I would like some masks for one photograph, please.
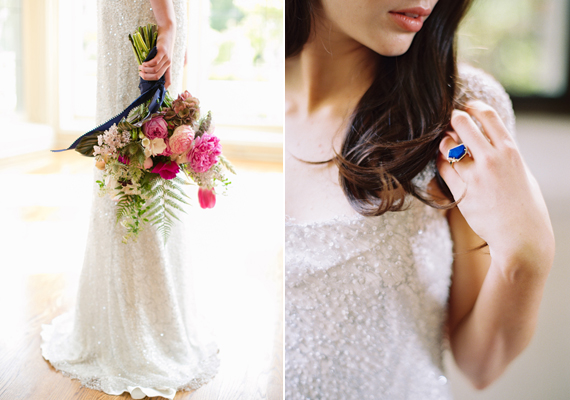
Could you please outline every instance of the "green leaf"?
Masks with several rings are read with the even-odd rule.
[[[93,157],[93,146],[98,145],[98,137],[102,132],[94,132],[94,133],[81,139],[75,150],[84,156]]]
[[[236,174],[237,174],[232,164],[222,155],[221,154],[218,158],[220,163],[229,171],[235,175]]]
[[[166,207],[166,212],[176,219],[176,220],[181,221],[180,219],[171,209],[167,208]]]
[[[180,211],[185,212],[183,208],[169,198],[165,198],[164,200],[165,204],[169,205],[169,206],[174,208]]]

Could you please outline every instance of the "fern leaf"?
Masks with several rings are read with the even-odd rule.
[[[179,217],[169,208],[166,208],[165,211],[174,218],[179,221],[181,221]]]
[[[189,205],[190,203],[181,196],[176,192],[172,191],[171,191],[167,194],[171,197],[181,203]]]
[[[164,200],[165,204],[169,205],[171,207],[183,212],[185,212],[183,208],[175,202],[168,198],[165,198]]]

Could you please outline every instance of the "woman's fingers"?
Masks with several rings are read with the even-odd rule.
[[[490,144],[483,134],[472,119],[470,115],[466,112],[458,110],[453,110],[451,120],[451,124],[454,130],[458,135],[461,140],[470,150],[474,158],[477,158],[477,154],[485,153],[489,150]]]
[[[170,66],[171,62],[168,58],[169,57],[163,56],[158,63],[151,67],[146,65],[145,63],[139,66],[139,71],[141,71],[147,73],[155,73],[165,66],[163,65]]]
[[[165,74],[169,67],[170,66],[164,65],[163,65],[159,71],[155,73],[145,73],[141,72],[139,75],[144,79],[148,81],[155,81],[159,79]]]
[[[458,134],[454,131],[453,130],[449,130],[445,132],[447,135],[451,136],[451,138],[456,141],[454,142],[461,143],[461,139],[460,139]]]
[[[461,143],[455,140],[451,135],[446,135],[440,143],[440,151],[441,155],[446,162],[450,167],[454,169],[457,174],[461,177],[463,181],[467,180],[469,172],[472,170],[473,158],[469,155],[470,151],[459,161],[455,162],[451,165],[447,159],[448,154],[449,150],[455,147],[460,145]]]
[[[169,88],[171,84],[171,81],[170,66],[166,71],[164,75],[165,77],[165,89],[167,89]]]
[[[440,174],[443,179],[449,188],[455,200],[457,200],[463,197],[465,193],[466,189],[466,184],[460,177],[450,164],[445,160],[440,157],[437,161],[437,167]]]
[[[437,167],[441,176],[449,187],[455,199],[459,199],[465,191],[466,186],[464,180],[459,172],[456,168],[459,164],[468,161],[472,162],[472,160],[467,160],[468,156],[467,156],[462,160],[451,165],[447,159],[448,150],[458,145],[458,143],[450,136],[445,136],[440,143],[440,155],[437,160]]]
[[[164,57],[164,53],[161,54],[159,51],[156,56],[152,59],[148,61],[146,61],[141,65],[150,68],[152,68],[159,64],[159,61]]]
[[[496,111],[496,110],[487,104],[481,101],[468,101],[466,111],[480,122],[488,138],[494,146],[499,146],[505,142],[511,140],[511,137],[501,118]]]
[[[165,56],[162,63],[158,64],[155,68],[150,68],[141,66],[139,74],[143,79],[150,81],[157,80],[161,78],[165,73],[171,64],[169,60],[167,60]]]
[[[156,55],[152,60],[145,62],[139,66],[139,75],[144,79],[148,81],[152,81],[160,79],[171,65],[171,61],[164,50],[159,49]]]

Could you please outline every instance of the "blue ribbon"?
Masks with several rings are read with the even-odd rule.
[[[108,121],[86,133],[75,140],[71,146],[66,149],[56,150],[52,150],[52,152],[61,152],[74,149],[80,144],[82,140],[95,134],[108,130],[112,125],[117,124],[124,118],[128,116],[129,112],[133,109],[151,99],[153,100],[150,102],[147,116],[159,111],[164,99],[166,92],[164,75],[158,81],[147,81],[141,78],[140,79],[139,87],[141,95],[122,112]],[[154,58],[157,53],[157,48],[153,47],[145,59],[145,62]]]

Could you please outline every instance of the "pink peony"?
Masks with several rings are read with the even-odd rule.
[[[213,165],[217,163],[217,156],[221,154],[221,146],[217,137],[206,133],[195,139],[192,147],[187,156],[190,165],[193,170],[199,173],[207,172]]]
[[[170,162],[166,163],[160,162],[152,169],[152,173],[157,173],[164,179],[172,179],[176,176],[180,169],[176,162]]]
[[[174,130],[173,134],[170,138],[169,141],[171,152],[174,154],[181,154],[187,152],[190,148],[195,135],[195,133],[191,126],[185,125],[181,125]]]
[[[213,208],[215,206],[216,200],[215,193],[213,189],[205,189],[201,187],[200,187],[198,191],[198,197],[201,208],[205,209],[209,208]]]
[[[158,116],[145,123],[143,126],[143,131],[146,136],[151,139],[159,138],[166,139],[168,135],[168,129],[166,121],[160,116]]]

